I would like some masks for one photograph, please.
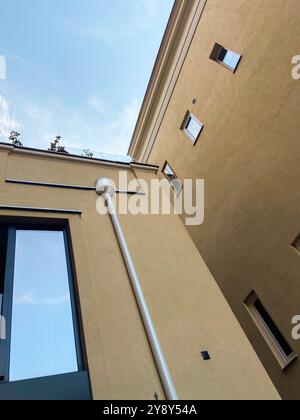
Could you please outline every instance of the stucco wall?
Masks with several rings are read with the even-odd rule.
[[[285,398],[300,398],[299,390],[300,366],[296,361],[283,374],[276,360],[244,308],[243,302],[251,291],[255,290],[296,353],[300,353],[300,343],[291,339],[291,318],[300,312],[299,304],[300,292],[299,281],[300,259],[290,246],[300,231],[299,209],[300,205],[299,179],[300,175],[299,120],[300,82],[291,79],[292,57],[299,54],[300,20],[300,2],[296,0],[208,0],[150,157],[150,163],[163,164],[165,160],[169,161],[179,177],[206,179],[206,207],[204,224],[196,228],[189,228],[189,232],[241,323],[277,387]],[[241,54],[243,58],[235,75],[209,58],[215,41]],[[188,109],[206,125],[195,147],[179,129]],[[197,105],[192,105],[193,97],[197,99]]]
[[[45,158],[0,150],[0,204],[82,210],[82,216],[74,215],[64,216],[69,220],[87,352],[94,399],[153,399],[156,391],[162,400],[164,395],[118,245],[109,216],[99,216],[96,211],[97,194],[93,191],[83,191],[9,184],[4,182],[6,177],[21,180],[84,185],[94,185],[96,180],[103,176],[118,180],[118,168],[111,168],[89,163],[77,163]],[[178,216],[121,216],[121,220],[163,348],[181,399],[277,399],[278,395],[225,300]],[[52,218],[63,216],[0,210],[0,217],[6,215]],[[129,179],[137,176],[143,178],[148,182],[157,175],[148,171],[128,169]],[[200,352],[205,350],[210,352],[212,360],[207,363],[202,360]]]

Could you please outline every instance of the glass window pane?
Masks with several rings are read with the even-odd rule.
[[[176,193],[179,194],[180,190],[181,192],[182,185],[180,181],[175,174],[171,167],[167,164],[166,165],[164,169],[164,173],[169,181],[173,187]]]
[[[16,236],[16,248],[13,299],[10,367],[10,381],[30,379],[78,371],[74,329],[71,304],[64,238],[63,232],[18,230]]]
[[[259,299],[257,299],[254,304],[255,307],[263,319],[270,331],[281,348],[287,357],[291,355],[293,351],[277,327],[267,311]]]
[[[195,140],[199,137],[202,127],[203,127],[201,123],[198,122],[195,118],[191,117],[188,122],[186,129]]]
[[[240,55],[232,51],[228,50],[223,60],[222,59],[223,63],[230,67],[233,70],[235,70],[238,64],[241,57]]]
[[[165,168],[165,170],[164,170],[167,177],[170,179],[174,178],[175,175],[173,171],[169,165],[166,165]]]

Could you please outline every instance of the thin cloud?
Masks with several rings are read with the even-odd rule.
[[[15,302],[19,304],[26,305],[60,305],[65,304],[70,302],[70,297],[68,294],[61,296],[50,298],[45,298],[47,299],[37,297],[36,294],[36,290],[34,289],[29,292],[23,295],[15,297]]]
[[[91,108],[97,113],[101,115],[105,115],[106,113],[107,107],[105,103],[96,95],[93,95],[89,97],[87,102],[90,107]]]
[[[20,126],[18,122],[14,117],[11,112],[9,103],[4,96],[0,94],[0,140],[3,141],[7,141],[9,136],[10,132],[13,131],[19,130]]]
[[[103,133],[105,140],[105,144],[108,145],[113,142],[113,147],[115,151],[118,151],[118,154],[126,155],[127,153],[128,145],[131,139],[136,123],[140,108],[140,102],[136,97],[129,102],[125,104],[122,110],[116,118],[114,122],[106,126],[102,127]],[[109,153],[110,148],[106,147],[108,148],[102,151]]]
[[[99,119],[88,118],[85,114],[75,109],[67,108],[56,98],[52,98],[43,104],[44,105],[29,103],[24,104],[23,110],[25,114],[24,125],[24,130],[21,134],[30,141],[30,145],[24,140],[24,146],[41,147],[47,148],[51,140],[57,135],[61,135],[64,146],[78,149],[89,148],[97,152],[120,155],[127,155],[128,145],[131,139],[140,109],[140,102],[136,97],[124,104],[119,113],[113,112],[109,113],[109,107],[99,97],[93,95],[87,99],[88,105],[99,115]],[[35,133],[34,137],[28,137],[26,133]]]
[[[83,39],[99,42],[104,42],[110,44],[117,42],[119,45],[120,39],[123,39],[137,36],[140,31],[148,30],[156,23],[156,19],[160,12],[161,8],[161,0],[131,0],[130,4],[128,4],[128,12],[131,16],[131,22],[135,23],[128,26],[128,19],[123,20],[123,16],[115,19],[113,24],[108,25],[102,22],[97,21],[92,25],[90,21],[86,24],[79,21],[76,25],[70,21],[63,23],[70,33]]]

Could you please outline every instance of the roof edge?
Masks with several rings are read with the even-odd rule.
[[[69,161],[73,161],[92,164],[123,168],[126,169],[130,169],[135,167],[156,172],[159,170],[159,166],[146,164],[137,162],[127,163],[123,162],[113,161],[74,155],[70,154],[66,154],[54,152],[46,150],[26,147],[22,147],[16,146],[10,143],[6,143],[0,142],[0,150],[6,150],[10,153],[16,153],[49,158]]]
[[[164,105],[164,101],[173,90],[189,49],[191,43],[199,21],[207,1],[208,0],[175,0],[171,15],[166,28],[146,92],[128,151],[128,155],[134,159],[138,158],[141,162],[147,162],[149,157],[141,152],[145,147],[146,143],[151,140],[149,135],[144,135],[152,122],[165,113],[167,106]]]

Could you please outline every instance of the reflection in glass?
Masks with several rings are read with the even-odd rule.
[[[224,65],[225,64],[233,70],[235,70],[241,58],[241,56],[233,51],[227,50],[227,51],[223,60]]]
[[[179,194],[181,190],[182,186],[181,182],[180,181],[177,177],[172,169],[169,164],[166,164],[164,168],[163,172],[171,184],[177,194]]]
[[[6,256],[7,250],[7,229],[0,228],[0,317],[2,313],[3,298],[4,290],[5,267]],[[0,321],[0,329],[1,327],[1,319]],[[1,330],[0,332],[0,338],[1,336]]]
[[[40,231],[18,230],[16,236],[16,248],[13,299],[11,343],[10,374],[10,381],[30,379],[78,371],[74,331],[64,237],[63,231]]]
[[[187,124],[186,129],[195,141],[196,140],[197,140],[200,134],[203,127],[203,125],[194,118],[192,117],[190,117]]]

